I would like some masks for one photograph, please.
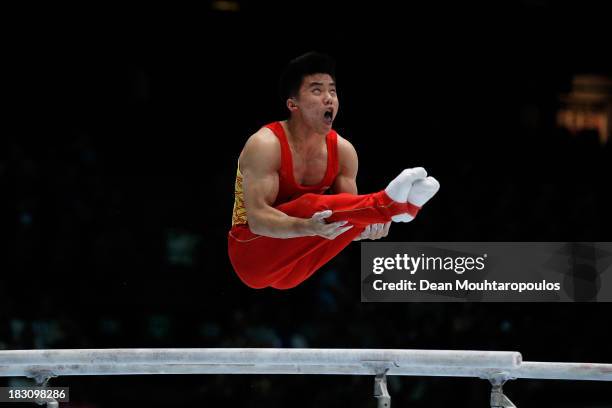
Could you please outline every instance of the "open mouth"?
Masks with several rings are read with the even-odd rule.
[[[325,122],[330,123],[332,122],[333,118],[333,109],[328,109],[328,110],[324,112],[324,118]]]

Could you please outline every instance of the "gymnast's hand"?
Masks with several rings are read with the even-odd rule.
[[[325,219],[331,216],[333,212],[329,210],[315,213],[311,218],[307,220],[307,228],[310,236],[319,236],[327,239],[332,240],[353,227],[353,225],[345,226],[348,221],[340,221],[326,224]]]
[[[391,222],[388,222],[384,224],[381,223],[368,225],[361,234],[361,235],[355,238],[354,241],[358,241],[364,239],[376,240],[387,236],[390,228]]]

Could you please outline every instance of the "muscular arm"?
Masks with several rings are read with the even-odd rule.
[[[356,182],[356,178],[358,169],[358,159],[356,151],[350,142],[338,135],[338,145],[339,173],[334,183],[333,188],[334,194],[343,193],[358,194],[358,190]],[[355,241],[366,239],[379,239],[387,236],[391,222],[384,224],[373,224],[366,227],[362,234],[355,239]]]
[[[350,142],[338,135],[338,150],[339,172],[333,184],[332,189],[335,194],[343,193],[358,194],[358,190],[356,180],[358,169],[358,157],[356,151]]]
[[[279,186],[278,172],[280,167],[280,146],[276,138],[270,130],[264,128],[253,135],[247,142],[239,160],[240,169],[243,176],[243,183],[244,203],[248,218],[249,227],[253,233],[274,238],[289,238],[318,235],[328,239],[333,239],[350,227],[340,228],[345,222],[326,224],[324,218],[329,217],[332,212],[318,213],[307,219],[292,217],[272,207],[277,197]]]
[[[243,176],[243,187],[245,208],[248,216],[249,227],[253,233],[276,238],[289,238],[307,235],[303,219],[291,217],[272,207],[278,193],[279,184],[278,173],[280,166],[280,146],[275,137],[269,130],[264,128],[256,133],[247,141],[239,160],[240,169]]]

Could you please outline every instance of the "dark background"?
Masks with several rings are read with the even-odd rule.
[[[336,57],[340,112],[334,127],[355,145],[360,157],[359,188],[363,193],[382,189],[404,167],[425,166],[443,188],[412,224],[392,226],[388,241],[610,241],[610,142],[602,146],[591,133],[572,135],[554,125],[560,94],[569,92],[574,74],[611,74],[604,6],[594,2],[528,0],[487,4],[410,4],[404,9],[392,2],[345,6],[320,2],[297,2],[282,6],[237,2],[240,11],[221,11],[218,3],[205,2],[196,8],[142,6],[137,9],[34,9],[5,14],[11,24],[5,39],[6,128],[0,140],[0,220],[5,252],[0,263],[0,348],[213,347],[307,347],[517,350],[530,361],[612,362],[607,329],[611,309],[609,304],[360,304],[359,244],[353,244],[301,286],[290,291],[250,290],[235,277],[226,254],[226,235],[230,225],[236,162],[244,141],[262,125],[285,117],[284,105],[276,95],[277,78],[288,60],[313,48]],[[72,406],[186,406],[224,403],[245,406],[373,406],[372,378],[340,376],[210,376],[189,376],[60,378],[50,384],[71,386]],[[396,406],[488,406],[488,383],[473,378],[392,378],[390,388]],[[603,407],[612,403],[607,383],[517,380],[505,386],[516,406]]]

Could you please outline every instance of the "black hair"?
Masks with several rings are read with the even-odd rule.
[[[329,74],[335,82],[335,63],[334,59],[327,55],[316,52],[309,52],[290,61],[286,67],[280,78],[279,85],[279,95],[284,102],[289,98],[297,95],[300,87],[305,76],[316,74]]]

